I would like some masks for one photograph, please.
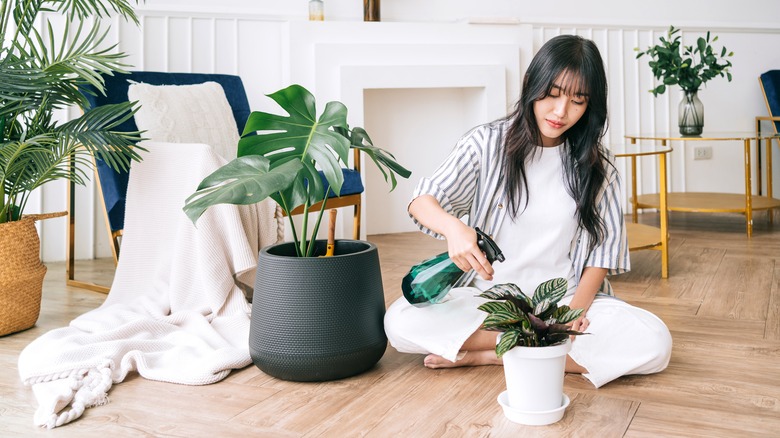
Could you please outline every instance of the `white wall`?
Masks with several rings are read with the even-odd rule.
[[[648,91],[654,83],[645,59],[635,61],[633,48],[652,45],[670,24],[683,28],[686,43],[708,30],[720,36],[719,42],[735,52],[732,83],[719,78],[709,83],[700,95],[706,109],[706,129],[752,131],[754,116],[767,114],[757,84],[757,75],[769,69],[780,68],[780,26],[777,21],[780,3],[772,0],[748,0],[627,2],[615,0],[588,3],[566,0],[551,3],[511,0],[428,0],[385,0],[382,5],[382,21],[405,22],[493,22],[493,28],[513,29],[512,22],[532,25],[534,45],[526,50],[531,53],[552,36],[562,33],[577,33],[595,40],[605,59],[610,82],[610,129],[606,140],[619,152],[625,133],[670,131],[676,128],[677,89],[655,99]],[[289,41],[287,21],[304,21],[307,15],[307,0],[148,0],[137,8],[142,18],[142,29],[117,21],[112,24],[110,38],[119,44],[119,49],[130,54],[128,61],[138,70],[217,72],[242,75],[253,110],[269,110],[275,107],[264,95],[288,84],[290,56],[309,56],[304,53],[287,54],[284,47]],[[710,190],[740,192],[742,182],[740,146],[715,145],[711,162],[692,162],[685,147],[678,147],[671,159],[670,183],[673,190]],[[77,258],[89,258],[110,255],[94,189],[91,185],[78,191]],[[44,261],[64,260],[65,220],[44,221],[41,227]],[[326,21],[361,22],[363,5],[355,0],[325,0]],[[43,211],[63,210],[65,205],[66,186],[53,184],[40,193],[37,206]],[[656,190],[655,171],[650,163],[641,169],[642,193]],[[507,102],[515,102],[516,86],[509,83]],[[370,96],[367,106],[375,105],[380,93]],[[464,114],[463,125],[475,120]],[[520,56],[523,70],[529,59]],[[368,119],[365,124],[377,124],[377,119]]]
[[[650,2],[643,2],[619,0],[601,0],[597,2],[584,2],[580,0],[560,0],[553,3],[527,0],[382,0],[381,5],[382,21],[452,22],[472,18],[495,18],[501,20],[513,19],[528,23],[585,23],[622,26],[666,26],[672,22],[680,26],[731,27],[756,27],[777,28],[776,14],[780,11],[777,0],[748,0],[737,2],[730,0],[657,0]],[[307,16],[307,0],[147,0],[138,9],[157,10],[186,10],[196,12],[244,13],[287,19],[303,18]],[[362,20],[362,2],[355,0],[324,0],[326,20]]]

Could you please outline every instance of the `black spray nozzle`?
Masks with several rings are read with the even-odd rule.
[[[495,261],[503,262],[505,258],[501,250],[498,246],[488,235],[483,232],[477,227],[475,227],[477,235],[477,243],[480,249],[485,253],[486,257],[491,264]]]

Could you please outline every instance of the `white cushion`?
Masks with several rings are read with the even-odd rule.
[[[138,101],[141,106],[134,116],[138,129],[146,132],[142,135],[152,141],[182,143],[204,143],[214,148],[215,152],[229,161],[236,158],[239,136],[236,123],[222,86],[215,82],[206,82],[201,84],[191,85],[153,85],[142,83],[131,83],[128,90],[129,101]]]

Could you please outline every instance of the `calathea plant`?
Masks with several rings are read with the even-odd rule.
[[[368,155],[391,184],[391,191],[396,185],[396,174],[406,178],[412,173],[399,164],[389,152],[374,146],[366,130],[358,127],[350,128],[347,123],[347,108],[343,103],[336,101],[327,103],[321,115],[317,116],[314,96],[302,86],[296,84],[268,95],[272,99],[287,112],[287,116],[254,111],[249,117],[238,145],[238,157],[206,177],[186,202],[183,210],[194,223],[207,208],[220,203],[243,205],[258,203],[269,197],[279,204],[288,217],[298,257],[313,256],[314,243],[327,202],[328,189],[339,195],[344,179],[342,169],[346,167],[350,149],[355,148]],[[310,207],[321,201],[319,214],[310,234],[308,228],[308,215]],[[299,233],[290,213],[302,204],[304,212],[302,228]],[[327,188],[319,174],[320,169],[327,182]]]
[[[495,285],[478,296],[492,300],[477,307],[488,314],[480,328],[487,330],[504,332],[496,346],[496,355],[500,357],[515,346],[540,347],[553,345],[563,342],[571,335],[580,335],[584,333],[570,329],[570,323],[581,316],[583,309],[572,309],[565,305],[558,306],[557,304],[567,291],[567,281],[563,278],[555,278],[544,282],[537,287],[533,296],[529,298],[516,284],[510,283]]]

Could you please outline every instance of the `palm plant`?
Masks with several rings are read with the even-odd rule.
[[[355,148],[368,155],[391,184],[391,190],[397,185],[396,174],[408,179],[411,172],[398,164],[390,153],[374,145],[364,128],[355,127],[350,129],[347,123],[347,108],[343,103],[336,101],[327,103],[321,115],[317,117],[315,98],[308,90],[297,84],[267,95],[287,112],[288,116],[259,112],[250,114],[238,146],[238,158],[225,165],[204,179],[195,193],[187,199],[183,210],[194,223],[208,207],[221,203],[245,205],[256,203],[270,197],[279,204],[289,218],[297,255],[301,257],[314,255],[315,240],[327,202],[328,189],[339,195],[343,182],[342,170],[346,165],[350,149]],[[304,210],[302,228],[299,234],[292,219],[291,211],[302,205]],[[311,207],[322,200],[316,222],[309,233],[308,218]],[[319,169],[323,172],[328,185],[323,184]]]
[[[114,52],[115,46],[103,47],[107,31],[102,31],[98,19],[117,14],[137,25],[138,20],[129,2],[139,0],[0,0],[0,9],[0,134],[0,223],[18,220],[24,211],[32,191],[49,182],[64,179],[83,185],[92,166],[91,154],[97,156],[116,170],[127,170],[131,161],[140,158],[133,146],[140,138],[140,132],[117,132],[112,129],[134,115],[134,103],[110,105],[86,111],[87,102],[80,87],[89,83],[102,93],[104,84],[101,75],[124,71],[123,54]],[[55,119],[55,111],[76,105],[84,111],[80,117],[61,124]],[[61,37],[56,37],[50,17],[51,12],[64,16],[65,22]],[[43,23],[43,32],[36,27],[36,23]]]
[[[539,347],[554,345],[563,342],[571,335],[580,335],[584,333],[570,329],[570,323],[581,316],[583,309],[572,309],[565,305],[558,306],[557,304],[567,291],[567,280],[563,278],[555,278],[542,283],[536,289],[532,298],[528,298],[516,284],[510,283],[495,285],[478,296],[489,299],[501,301],[489,301],[477,307],[488,314],[481,327],[486,330],[504,332],[496,346],[496,353],[499,357],[516,346]]]

